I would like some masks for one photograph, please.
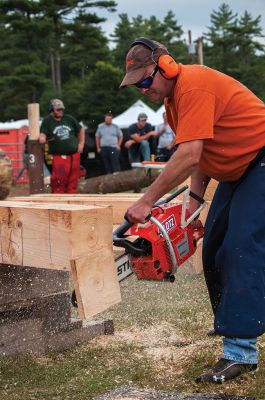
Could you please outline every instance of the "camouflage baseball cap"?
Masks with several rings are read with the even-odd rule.
[[[132,85],[142,80],[144,76],[149,65],[155,64],[158,58],[162,54],[166,54],[167,52],[166,47],[159,42],[153,41],[158,47],[152,52],[147,46],[140,44],[135,45],[131,48],[127,54],[126,59],[126,74],[123,79],[120,85],[120,89],[128,85]]]
[[[51,107],[54,109],[65,109],[64,103],[59,99],[52,99],[50,103],[51,103]]]

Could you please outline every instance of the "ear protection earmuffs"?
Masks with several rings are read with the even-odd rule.
[[[169,53],[165,54],[161,54],[158,58],[156,62],[155,59],[154,61],[153,54],[156,49],[162,49],[156,45],[152,40],[143,37],[139,37],[141,38],[138,38],[132,43],[131,48],[137,45],[143,45],[149,49],[150,49],[152,53],[151,55],[154,62],[158,67],[163,77],[167,79],[173,79],[178,75],[179,71],[179,66],[172,56],[169,55]]]

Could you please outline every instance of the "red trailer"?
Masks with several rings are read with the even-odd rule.
[[[13,121],[15,122],[0,123],[0,148],[8,155],[11,160],[13,171],[13,183],[23,184],[28,182],[27,170],[25,169],[23,171],[24,165],[23,159],[25,146],[24,141],[28,133],[28,121],[26,118],[25,120]]]

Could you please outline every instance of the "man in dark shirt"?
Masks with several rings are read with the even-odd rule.
[[[139,113],[137,123],[130,125],[128,129],[128,139],[125,144],[125,146],[128,150],[128,154],[130,163],[144,161],[150,161],[150,145],[148,139],[153,136],[156,136],[156,131],[153,130],[151,124],[147,123],[147,115],[144,113]]]
[[[53,155],[51,182],[52,193],[76,193],[77,184],[80,172],[80,153],[82,153],[84,145],[84,130],[78,122],[70,115],[64,115],[64,105],[62,101],[58,99],[53,99],[50,103],[50,114],[43,119],[40,129],[40,136],[39,140],[41,144],[48,142],[49,149],[49,153]]]

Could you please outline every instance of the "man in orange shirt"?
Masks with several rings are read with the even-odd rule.
[[[128,220],[143,223],[149,214],[154,203],[162,196],[191,176],[191,190],[202,197],[211,178],[217,179],[219,183],[206,221],[203,251],[203,262],[206,281],[215,318],[214,325],[216,334],[223,336],[223,354],[214,367],[196,378],[197,382],[207,382],[220,383],[233,379],[243,373],[256,370],[258,362],[257,337],[265,333],[265,157],[265,104],[249,90],[233,78],[201,65],[180,65],[168,53],[166,48],[161,44],[145,38],[139,38],[134,41],[126,57],[126,74],[120,86],[135,85],[141,93],[147,95],[150,100],[157,102],[164,100],[168,121],[176,136],[177,150],[168,162],[163,171],[140,200],[130,207],[127,212]],[[190,212],[193,213],[199,206],[193,198],[190,203]]]

